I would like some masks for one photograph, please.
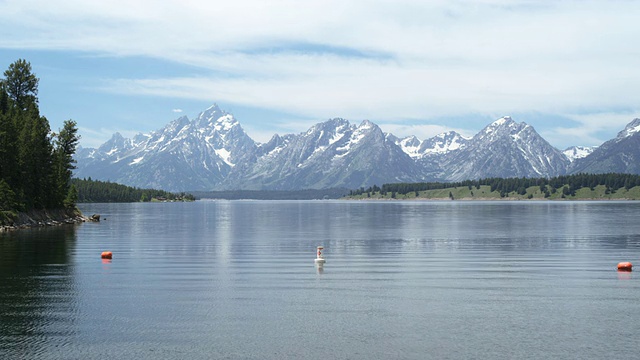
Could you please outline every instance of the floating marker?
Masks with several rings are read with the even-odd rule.
[[[315,259],[315,263],[319,265],[321,265],[325,263],[326,262],[323,256],[323,252],[322,254],[324,247],[322,246],[318,246],[317,249],[317,258]]]
[[[618,262],[617,269],[620,271],[632,271],[632,263],[630,262],[620,262],[619,264]]]
[[[112,259],[112,252],[110,251],[104,251],[103,253],[102,251],[101,258],[104,259]]]

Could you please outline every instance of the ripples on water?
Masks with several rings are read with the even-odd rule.
[[[612,355],[634,357],[637,348],[634,334],[640,329],[640,291],[635,274],[614,271],[618,261],[640,262],[640,226],[636,220],[640,203],[512,202],[356,202],[312,201],[306,202],[205,201],[188,204],[84,204],[84,213],[99,213],[108,219],[97,224],[5,234],[0,240],[0,354],[4,358],[165,358],[338,359],[581,358],[601,359]],[[316,245],[324,245],[327,263],[321,270],[313,265]],[[114,252],[113,261],[101,261],[99,254],[106,249]]]

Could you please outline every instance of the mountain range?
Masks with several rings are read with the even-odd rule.
[[[368,119],[354,125],[340,117],[316,124],[305,132],[297,134],[275,135],[266,143],[259,143],[250,138],[232,115],[213,105],[192,120],[182,116],[151,134],[139,134],[127,140],[118,133],[98,148],[78,148],[75,158],[77,162],[76,177],[115,182],[143,188],[157,188],[169,191],[254,190],[289,190],[343,187],[351,189],[396,182],[454,181],[492,177],[547,177],[584,172],[595,173],[609,172],[640,173],[640,119],[635,119],[614,138],[597,147],[572,147],[562,151],[552,146],[525,122],[518,123],[507,116],[494,121],[472,137],[465,137],[452,131],[422,141],[414,136],[399,138],[383,131]]]

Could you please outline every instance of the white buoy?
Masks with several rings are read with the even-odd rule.
[[[324,258],[322,253],[324,248],[323,246],[318,246],[317,249],[317,258],[315,259],[315,263],[318,265],[322,265],[326,262]]]

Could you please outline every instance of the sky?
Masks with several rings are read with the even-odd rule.
[[[40,78],[39,91],[40,110],[56,131],[67,118],[77,121],[83,147],[98,147],[118,131],[125,137],[156,130],[182,115],[192,119],[214,103],[234,115],[251,138],[265,143],[273,134],[302,133],[315,123],[339,116],[357,124],[366,119],[399,137],[415,135],[422,140],[452,129],[470,137],[495,120],[506,115],[531,125],[549,142],[560,150],[573,145],[596,146],[612,138],[635,118],[640,117],[640,20],[640,1],[437,0],[431,1],[393,0],[307,0],[166,1],[0,0],[0,67],[5,71],[12,62],[23,58],[31,63],[33,72]]]

